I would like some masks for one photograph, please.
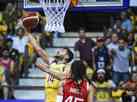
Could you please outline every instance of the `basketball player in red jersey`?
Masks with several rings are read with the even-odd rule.
[[[74,61],[71,66],[71,74],[70,78],[66,79],[63,81],[61,86],[59,90],[59,95],[57,97],[57,102],[93,102],[93,98],[92,96],[93,90],[91,90],[91,87],[86,79],[86,68],[82,61]]]

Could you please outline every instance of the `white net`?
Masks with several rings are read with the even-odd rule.
[[[52,31],[64,33],[65,32],[64,25],[64,21],[65,15],[69,7],[71,0],[45,0],[47,1],[43,0],[40,0],[40,2],[42,5],[42,7],[47,18],[47,22],[45,27],[45,31],[49,32],[53,32]]]

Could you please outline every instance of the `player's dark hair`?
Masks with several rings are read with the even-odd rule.
[[[85,79],[86,77],[86,68],[82,61],[78,60],[77,60],[73,62],[71,66],[71,70],[72,78],[74,81],[79,82],[81,80]]]
[[[64,49],[68,50],[67,51],[67,53],[69,57],[70,58],[66,59],[67,64],[68,63],[71,62],[74,57],[73,53],[69,48],[65,47]]]

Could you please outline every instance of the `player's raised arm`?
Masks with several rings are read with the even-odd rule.
[[[28,36],[29,37],[29,41],[32,45],[38,55],[47,63],[49,63],[49,59],[48,55],[46,51],[40,47],[38,43],[35,39],[30,33]]]
[[[31,29],[34,28],[35,28],[39,21],[39,14],[37,13],[29,12],[25,12],[23,17],[21,18],[19,26],[23,26],[26,30],[26,37],[27,35],[29,39],[29,43],[31,43],[37,54],[47,63],[49,63],[48,56],[47,52],[39,46],[39,44],[31,34]]]

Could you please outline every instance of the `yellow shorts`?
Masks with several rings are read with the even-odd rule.
[[[56,98],[58,91],[58,89],[48,88],[46,89],[45,90],[45,94],[46,92],[45,97],[45,102],[56,102]]]

